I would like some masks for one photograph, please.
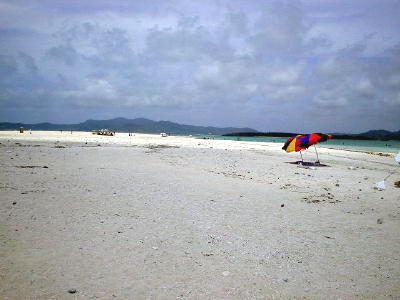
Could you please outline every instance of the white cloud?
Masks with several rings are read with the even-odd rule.
[[[343,98],[345,97],[333,98],[325,98],[317,97],[316,101],[315,99],[315,104],[316,102],[318,106],[325,108],[337,108],[346,106],[348,103],[347,99]]]
[[[103,79],[94,79],[88,78],[83,81],[79,87],[75,89],[64,90],[57,90],[53,93],[57,97],[59,97],[71,102],[73,105],[80,106],[94,107],[98,105],[110,104],[114,102],[117,98],[118,94],[114,87],[107,81]]]
[[[271,70],[271,73],[268,79],[268,80],[271,84],[278,85],[290,85],[294,84],[298,82],[302,74],[304,67],[306,67],[306,63],[303,61],[301,61],[296,64],[292,65],[288,65],[283,62],[281,62],[274,66],[273,70]]]

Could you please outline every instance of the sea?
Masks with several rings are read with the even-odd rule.
[[[318,147],[330,148],[337,149],[354,151],[371,152],[392,153],[394,154],[400,152],[400,141],[394,140],[385,141],[379,140],[353,140],[331,139],[327,141],[319,144],[318,143]],[[276,137],[239,137],[231,136],[209,135],[197,135],[194,137],[201,139],[206,139],[229,140],[238,141],[278,143],[283,145],[288,138]]]

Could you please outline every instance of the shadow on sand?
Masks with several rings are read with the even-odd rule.
[[[286,163],[293,164],[301,166],[305,166],[322,167],[330,167],[329,165],[323,164],[319,162],[312,162],[300,161],[297,161],[293,162],[288,162]]]

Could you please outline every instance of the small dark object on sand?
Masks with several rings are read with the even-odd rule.
[[[77,290],[75,289],[70,289],[69,288],[68,293],[73,294],[77,292]]]
[[[377,224],[382,224],[383,223],[383,219],[382,218],[378,218],[377,220]]]
[[[284,204],[281,204],[281,207],[284,207]]]
[[[11,203],[13,204],[11,205],[16,205],[17,202],[15,201]]]
[[[25,166],[15,166],[18,168],[48,168],[48,166],[36,166],[29,165]]]
[[[399,181],[395,181],[394,184],[396,187],[400,187],[400,179]]]

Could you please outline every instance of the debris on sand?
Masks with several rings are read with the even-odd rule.
[[[48,166],[40,166],[29,165],[25,166],[15,166],[18,168],[48,168]]]
[[[144,147],[150,150],[146,151],[146,153],[158,152],[159,151],[164,149],[175,148],[180,148],[179,146],[169,145],[158,144],[158,145],[151,144]]]
[[[382,190],[386,189],[384,180],[376,183],[375,182],[375,186],[374,189],[378,190]]]
[[[152,150],[157,149],[161,149],[176,148],[180,148],[179,146],[169,145],[157,144],[153,145],[155,144],[151,144],[146,146],[145,147]]]
[[[391,157],[392,155],[392,154],[377,152],[370,152],[366,151],[368,152],[362,152],[364,153],[372,155],[375,155],[385,157]]]
[[[106,129],[102,129],[98,130],[92,130],[92,134],[95,135],[100,135],[111,136],[115,136],[115,131],[110,130]]]

